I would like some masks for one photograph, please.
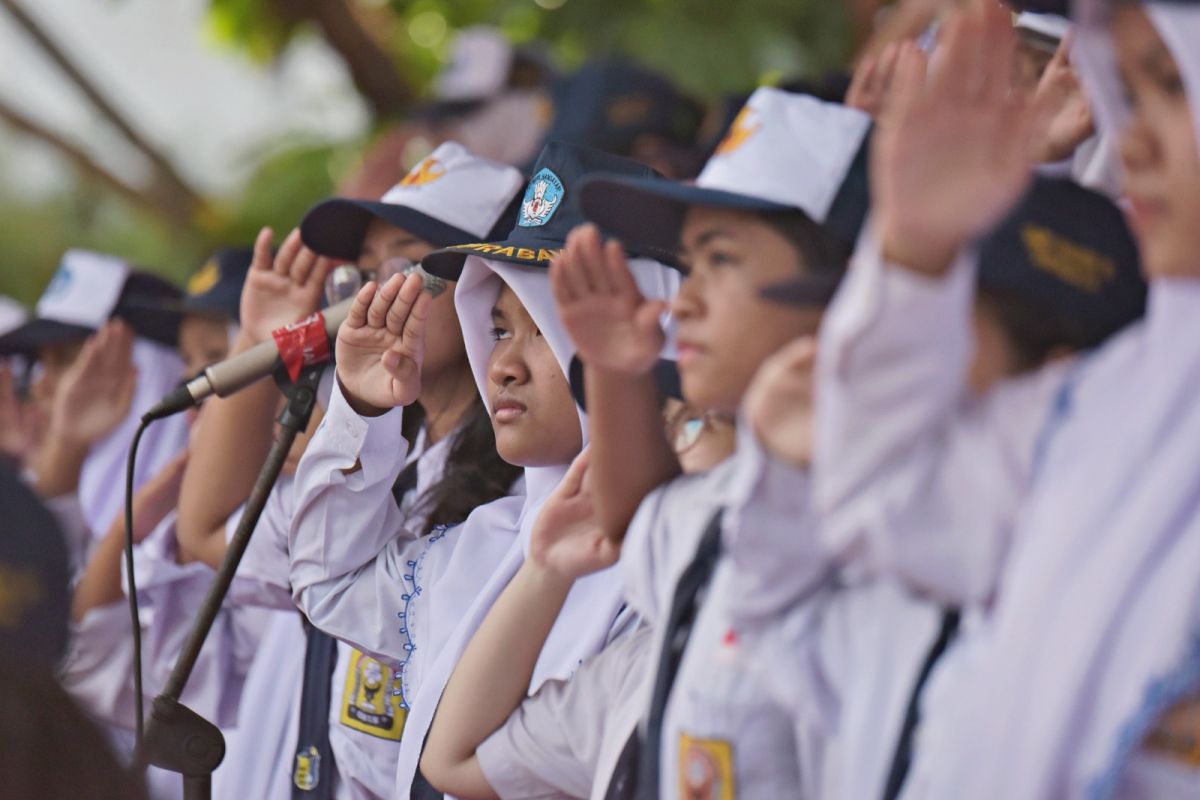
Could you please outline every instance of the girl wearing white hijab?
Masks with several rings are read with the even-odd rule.
[[[297,482],[314,488],[299,498],[290,544],[293,595],[313,624],[369,653],[401,661],[402,692],[408,714],[395,786],[398,796],[410,796],[426,732],[446,681],[477,625],[524,560],[530,530],[541,507],[586,442],[586,417],[574,407],[566,377],[574,348],[559,320],[545,270],[568,229],[579,221],[570,186],[585,172],[603,170],[646,175],[649,171],[624,159],[551,143],[535,167],[518,224],[507,242],[463,245],[424,260],[426,271],[458,282],[455,300],[475,381],[493,417],[500,456],[525,468],[525,498],[504,498],[476,509],[464,523],[415,542],[390,530],[355,531],[359,536],[338,536],[338,503],[357,504],[355,496],[396,478],[367,472],[368,458],[361,458],[362,469],[333,456],[302,459]],[[339,384],[317,436],[339,436],[360,429],[364,448],[372,448],[372,439],[395,444],[403,407],[415,396],[414,366],[420,364],[420,283],[394,281],[381,288],[364,287],[349,324],[338,335]],[[619,582],[605,571],[576,584],[534,672],[533,687],[550,678],[568,676],[583,659],[602,648],[624,625]],[[635,274],[643,293],[653,297],[669,297],[677,283],[672,273],[652,262],[640,261]],[[349,346],[363,346],[360,369],[348,371]],[[381,416],[360,416],[352,407],[393,408]],[[529,319],[517,333],[515,316]]]
[[[1195,134],[1200,83],[1200,8],[1188,3],[1086,3],[1080,7],[1079,67],[1103,127],[1120,134],[1125,180],[1150,288],[1147,315],[1077,367],[1051,368],[964,409],[962,404],[967,316],[974,275],[974,256],[962,246],[1001,215],[1027,182],[1023,110],[1007,94],[1012,35],[1007,11],[984,3],[952,21],[926,82],[924,59],[912,50],[902,56],[894,115],[879,144],[875,230],[865,241],[824,336],[818,365],[816,495],[826,520],[826,545],[952,600],[985,604],[987,620],[949,655],[928,686],[914,767],[904,793],[911,798],[1175,797],[1200,791],[1192,739],[1178,724],[1192,715],[1200,678],[1200,609],[1199,412],[1200,340],[1194,335],[1200,296],[1196,218],[1200,220],[1200,151]],[[1111,89],[1121,81],[1134,103],[1128,108]],[[1104,269],[1103,259],[1077,262],[1085,273]]]

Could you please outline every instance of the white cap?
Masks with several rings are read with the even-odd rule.
[[[696,186],[746,195],[801,209],[818,222],[825,221],[871,126],[871,118],[859,110],[819,100],[809,95],[791,93],[772,88],[759,88],[749,99],[697,179]]]
[[[498,95],[507,84],[514,53],[512,45],[501,32],[494,28],[485,26],[476,26],[460,31],[453,42],[450,61],[434,81],[434,94],[439,101],[470,101],[487,99]]]
[[[1025,30],[1040,34],[1051,39],[1061,42],[1070,30],[1071,24],[1067,18],[1060,15],[1027,12],[1023,12],[1018,15],[1013,27],[1019,30]]]
[[[82,250],[70,250],[64,254],[59,267],[37,304],[36,317],[94,329],[102,327],[114,311],[130,271],[129,265],[121,259],[108,255]]]
[[[0,336],[18,327],[28,320],[28,314],[24,306],[12,297],[0,295]]]
[[[479,157],[457,142],[445,142],[418,164],[377,202],[335,198],[320,203],[307,214],[301,224],[301,234],[306,245],[319,254],[350,260],[357,260],[366,229],[372,219],[378,218],[440,247],[487,239],[526,181],[517,168]]]

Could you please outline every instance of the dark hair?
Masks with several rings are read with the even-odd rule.
[[[1004,333],[1013,359],[1013,374],[1017,375],[1037,369],[1059,349],[1077,350],[1088,349],[1100,343],[1077,331],[1063,315],[1030,298],[1011,291],[983,285],[978,289],[978,303],[992,314]]]
[[[522,468],[505,462],[496,451],[494,431],[489,414],[481,399],[476,397],[455,432],[440,480],[418,498],[415,508],[427,518],[422,535],[426,535],[439,526],[461,523],[476,508],[508,495],[513,485],[523,473]],[[425,419],[425,412],[415,403],[405,417],[406,438],[414,442],[416,434]],[[396,487],[405,482],[402,472]],[[394,491],[399,496],[403,491]]]
[[[852,244],[846,242],[803,212],[797,211],[760,212],[757,216],[790,242],[797,251],[805,271],[818,275],[836,277],[844,273],[853,248]]]
[[[147,795],[136,777],[122,768],[103,733],[56,682],[49,668],[9,654],[0,655],[0,763],[5,797],[56,800],[84,797],[111,798],[115,800],[140,800]]]

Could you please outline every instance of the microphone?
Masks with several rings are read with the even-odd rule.
[[[285,366],[294,381],[303,368],[328,360],[331,354],[330,341],[335,340],[341,323],[346,319],[355,298],[351,297],[297,322],[273,332],[273,341],[264,342],[238,355],[208,367],[202,374],[176,389],[141,417],[143,424],[158,420],[198,405],[209,396],[226,397],[272,373],[281,365]]]

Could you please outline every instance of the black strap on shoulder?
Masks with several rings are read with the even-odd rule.
[[[957,635],[960,623],[960,613],[958,609],[948,609],[943,612],[940,630],[923,663],[916,682],[910,694],[903,725],[893,756],[884,793],[884,800],[894,800],[898,797],[907,777],[911,763],[914,734],[920,722],[920,702],[925,686],[934,666]]]

